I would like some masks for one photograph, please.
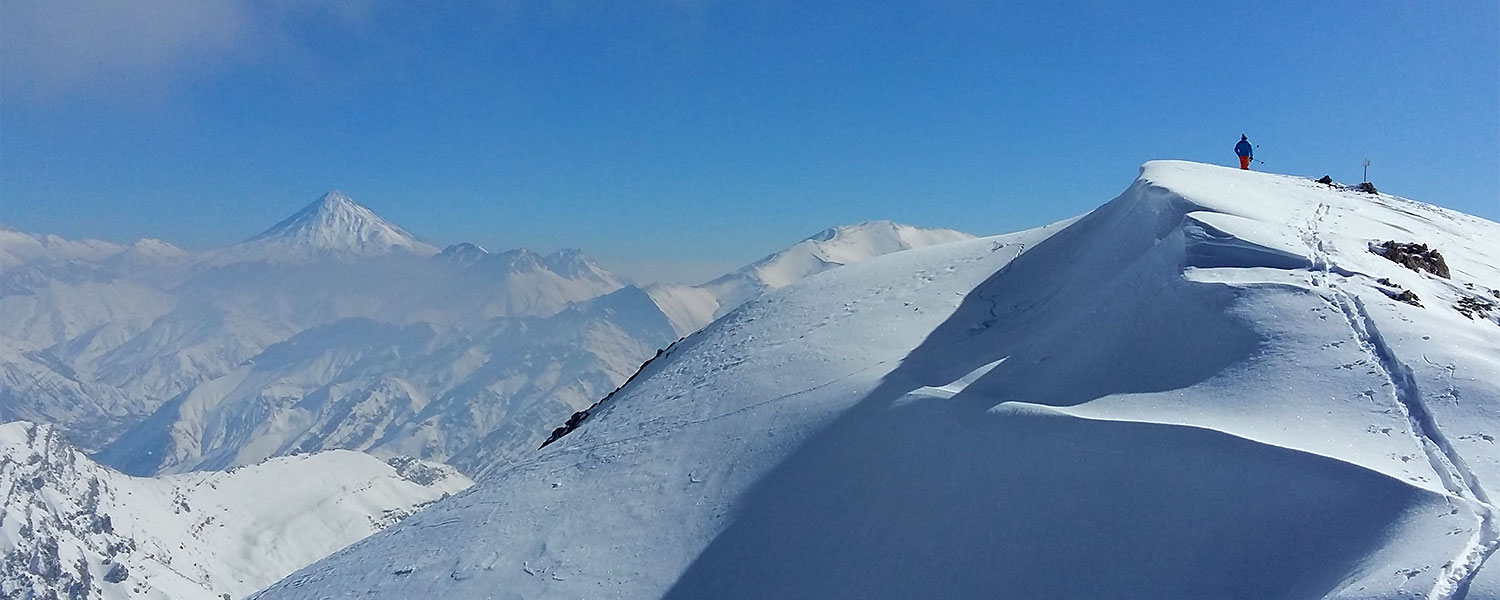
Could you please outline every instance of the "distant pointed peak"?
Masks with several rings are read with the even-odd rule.
[[[617,282],[617,278],[601,266],[590,256],[580,249],[561,249],[550,254],[544,258],[546,266],[555,273],[571,279],[582,279],[587,278],[613,282]]]
[[[356,201],[350,196],[337,188],[326,193],[308,208],[316,207],[321,211],[338,211],[349,210],[362,211],[378,217],[373,211]]]
[[[486,262],[496,265],[500,268],[511,271],[534,270],[542,269],[542,256],[526,248],[518,248],[490,255]]]
[[[585,265],[594,266],[597,264],[592,257],[585,253],[580,249],[560,249],[546,256],[545,259],[548,264],[553,266],[578,265]]]
[[[397,225],[381,217],[340,190],[335,189],[258,235],[247,240],[246,244],[284,247],[294,251],[330,252],[341,255],[368,255],[385,254],[398,249],[424,255],[437,254],[437,249],[420,241]]]

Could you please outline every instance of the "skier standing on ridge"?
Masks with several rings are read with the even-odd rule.
[[[1249,170],[1250,163],[1253,159],[1253,148],[1244,134],[1235,147],[1235,153],[1239,158],[1241,170]]]

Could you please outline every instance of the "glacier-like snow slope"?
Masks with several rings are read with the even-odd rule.
[[[364,454],[342,451],[279,458],[228,472],[202,473],[147,479],[126,476],[96,464],[72,447],[52,426],[13,422],[0,425],[0,595],[9,598],[145,599],[240,598],[337,549],[404,518],[430,502],[468,487],[470,481],[449,467],[407,459],[382,462]]]
[[[1487,487],[1500,480],[1494,437],[1500,426],[1500,311],[1470,319],[1455,308],[1458,302],[1490,302],[1500,281],[1500,224],[1400,198],[1362,194],[1297,178],[1179,162],[1151,162],[1123,195],[1063,229],[968,241],[896,254],[812,277],[752,302],[670,349],[573,432],[534,457],[277,583],[257,598],[857,598],[964,597],[1061,598],[1494,598],[1498,577],[1480,566],[1496,548],[1497,530]],[[1408,270],[1371,252],[1371,242],[1420,241],[1444,252],[1452,280]],[[1417,294],[1423,307],[1398,302],[1391,283]]]

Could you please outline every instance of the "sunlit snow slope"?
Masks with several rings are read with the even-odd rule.
[[[1500,596],[1500,575],[1482,567],[1500,539],[1488,488],[1499,482],[1500,311],[1458,307],[1492,306],[1500,279],[1500,224],[1398,198],[1369,195],[1296,178],[1178,162],[1152,162],[1123,195],[1063,229],[974,240],[896,254],[815,276],[750,303],[669,350],[573,432],[535,457],[272,586],[262,598],[699,598],[878,597],[1135,598],[1492,598]],[[1372,252],[1372,243],[1421,242],[1442,250],[1453,278],[1412,271]],[[1396,300],[1413,291],[1421,306]]]
[[[230,471],[151,478],[132,478],[98,465],[67,443],[57,428],[15,421],[0,428],[0,598],[145,599],[240,598],[354,541],[400,520],[428,503],[466,487],[470,482],[451,468],[408,459],[392,459],[389,464],[360,453],[345,451],[284,457]]]

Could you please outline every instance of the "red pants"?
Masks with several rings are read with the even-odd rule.
[[[1240,166],[1241,170],[1249,170],[1249,166],[1251,161],[1251,157],[1245,156],[1239,156]]]

